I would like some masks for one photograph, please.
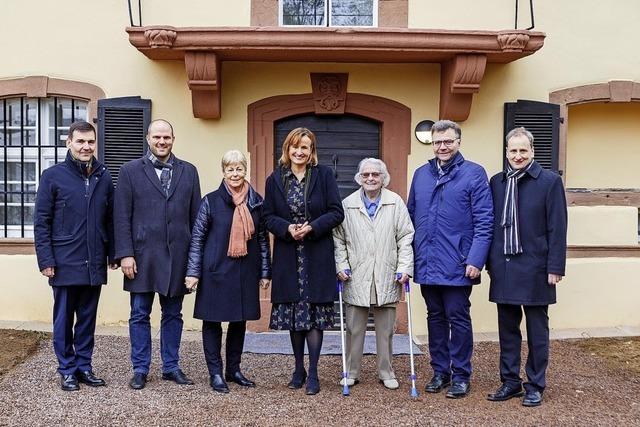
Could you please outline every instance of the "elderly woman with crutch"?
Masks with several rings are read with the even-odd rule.
[[[390,179],[385,162],[374,158],[365,158],[360,162],[355,180],[361,187],[342,201],[346,220],[333,231],[338,279],[344,283],[343,293],[346,306],[346,347],[348,376],[340,381],[341,385],[351,386],[359,381],[364,342],[369,310],[373,309],[376,338],[378,378],[387,389],[397,389],[399,385],[392,367],[392,343],[396,314],[396,306],[401,296],[401,286],[408,281],[413,272],[413,255],[412,244],[414,229],[405,204],[399,195],[387,189]]]
[[[239,150],[232,150],[224,154],[221,162],[223,179],[218,189],[206,195],[202,200],[192,233],[185,284],[190,291],[197,290],[195,301],[194,317],[203,321],[202,334],[205,358],[210,376],[210,384],[213,390],[220,393],[229,393],[228,381],[246,387],[255,387],[255,383],[244,376],[240,369],[246,326],[246,321],[260,319],[259,287],[267,288],[270,282],[271,272],[269,241],[263,214],[263,199],[245,179],[247,171],[247,160]],[[222,336],[221,322],[229,322],[226,337],[226,366],[224,378],[221,354]]]

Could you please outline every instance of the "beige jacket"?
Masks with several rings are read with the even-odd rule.
[[[398,302],[401,296],[401,286],[396,281],[396,272],[413,275],[413,255],[412,244],[414,229],[405,204],[399,195],[383,187],[379,207],[373,221],[369,217],[361,197],[362,190],[358,190],[347,197],[342,202],[345,214],[344,222],[333,230],[336,266],[337,272],[350,269],[352,273],[351,279],[344,284],[343,298],[345,302],[356,306],[369,307],[373,302],[380,306]]]

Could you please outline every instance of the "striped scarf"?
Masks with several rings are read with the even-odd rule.
[[[506,172],[507,182],[505,192],[504,206],[501,221],[501,225],[504,231],[504,255],[511,255],[519,254],[523,252],[522,244],[520,239],[519,226],[518,201],[518,182],[533,165],[533,160],[526,168],[514,170],[509,164]]]
[[[166,163],[161,161],[149,150],[148,157],[151,162],[154,168],[161,170],[160,179],[161,185],[167,197],[169,194],[169,190],[171,182],[173,163],[174,158],[172,153]]]

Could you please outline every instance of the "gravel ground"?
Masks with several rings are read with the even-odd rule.
[[[597,356],[581,349],[575,341],[552,341],[552,362],[548,374],[548,385],[544,404],[537,408],[523,408],[517,399],[501,403],[487,402],[485,396],[499,385],[497,343],[477,343],[474,355],[474,374],[471,393],[466,399],[450,400],[441,395],[426,394],[421,391],[431,374],[427,355],[416,358],[420,396],[416,401],[409,398],[408,356],[397,356],[393,363],[402,387],[395,391],[385,390],[375,376],[375,357],[364,357],[361,383],[352,388],[351,397],[343,397],[337,382],[341,368],[340,356],[322,356],[320,364],[321,392],[315,396],[305,396],[303,390],[286,389],[293,363],[292,356],[247,354],[243,358],[243,372],[258,383],[257,389],[243,389],[233,384],[229,395],[216,394],[210,389],[200,342],[184,342],[182,349],[182,368],[197,383],[192,386],[181,386],[161,380],[159,370],[158,342],[154,341],[154,362],[147,387],[141,391],[130,390],[127,385],[130,375],[127,337],[97,337],[94,370],[108,382],[108,387],[93,389],[84,385],[79,392],[61,392],[50,341],[45,341],[33,357],[4,377],[0,383],[0,425],[16,426],[119,425],[197,426],[212,425],[236,426],[293,425],[640,425],[640,376],[624,368],[614,369]]]

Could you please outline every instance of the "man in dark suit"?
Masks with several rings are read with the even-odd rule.
[[[494,175],[490,182],[493,195],[495,221],[494,234],[488,261],[488,269],[491,278],[490,291],[490,301],[497,303],[500,350],[500,376],[502,385],[486,398],[492,401],[504,401],[525,394],[522,404],[526,406],[537,406],[541,404],[546,382],[545,375],[549,357],[548,305],[556,302],[556,285],[564,277],[566,258],[567,213],[565,194],[561,176],[544,169],[534,160],[533,135],[521,126],[509,132],[506,137],[507,170]],[[524,383],[524,391],[520,371],[521,338],[520,325],[524,310],[526,318],[528,353],[525,369],[528,381]]]
[[[93,157],[96,147],[96,131],[90,123],[79,121],[71,125],[66,143],[68,150],[65,161],[46,169],[42,174],[36,198],[34,222],[35,247],[39,268],[42,274],[48,278],[53,290],[54,301],[53,316],[53,346],[58,362],[62,390],[71,391],[79,389],[78,381],[91,386],[105,386],[105,381],[95,376],[92,369],[92,359],[97,308],[102,284],[107,282],[107,256],[113,260],[112,216],[113,186],[109,171]]]
[[[134,389],[142,389],[146,385],[151,359],[151,339],[150,318],[154,297],[158,292],[162,311],[160,338],[162,365],[162,378],[181,384],[194,384],[179,368],[179,350],[183,324],[181,311],[184,294],[188,292],[184,284],[191,231],[200,204],[201,196],[198,173],[193,165],[174,156],[172,150],[175,137],[171,123],[161,119],[150,122],[147,137],[149,152],[142,158],[128,162],[121,167],[115,197],[114,221],[116,233],[116,257],[120,262],[124,275],[124,289],[130,292],[131,309],[129,323],[132,362],[134,375],[129,384]]]

